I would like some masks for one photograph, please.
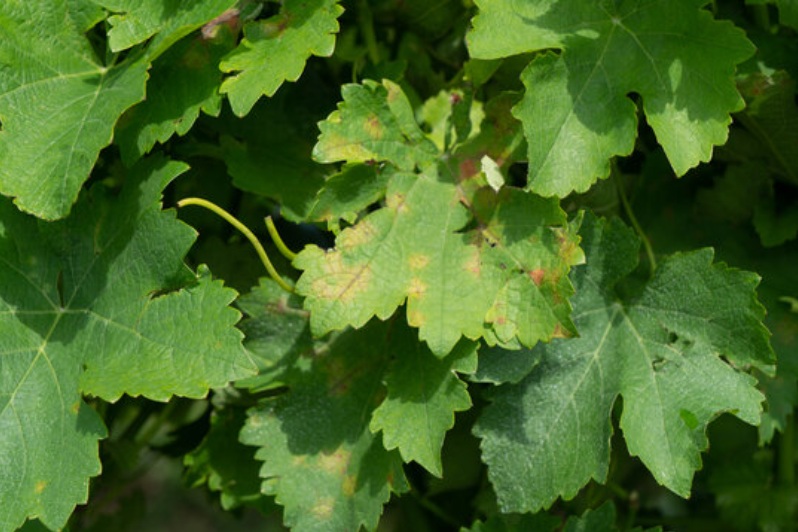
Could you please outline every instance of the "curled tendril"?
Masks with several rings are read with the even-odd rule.
[[[215,213],[229,223],[243,234],[254,247],[261,261],[265,267],[269,275],[281,288],[290,293],[294,292],[293,287],[284,280],[277,271],[270,260],[264,248],[258,239],[250,229],[231,214],[217,205],[205,199],[193,197],[188,197],[177,202],[177,207],[181,208],[185,206],[192,205],[203,207]],[[266,217],[266,223],[267,229],[274,242],[281,254],[292,261],[296,254],[289,250],[277,232],[271,217]]]

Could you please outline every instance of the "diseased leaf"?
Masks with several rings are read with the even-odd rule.
[[[603,222],[587,216],[581,232],[588,265],[574,270],[574,321],[581,337],[537,346],[541,362],[520,383],[500,387],[474,430],[483,440],[481,449],[501,506],[506,511],[532,511],[549,506],[557,497],[571,498],[591,479],[605,481],[610,458],[611,412],[619,394],[624,398],[620,423],[629,453],[640,458],[660,483],[682,496],[688,497],[693,474],[701,465],[700,453],[707,448],[705,425],[720,413],[729,412],[750,424],[759,424],[762,398],[753,378],[737,369],[752,366],[772,373],[773,355],[763,323],[764,309],[755,299],[756,275],[712,263],[712,251],[708,249],[673,256],[660,264],[656,274],[635,298],[621,299],[614,290],[636,268],[638,241],[620,222]]]
[[[300,357],[285,375],[285,382],[291,391],[252,410],[241,436],[243,443],[259,447],[255,457],[264,462],[260,472],[263,481],[262,492],[276,497],[276,501],[285,507],[283,522],[294,530],[357,530],[362,526],[373,530],[392,491],[401,492],[407,488],[398,453],[385,450],[379,437],[372,434],[368,427],[371,413],[383,398],[382,384],[373,376],[382,374],[388,362],[386,350],[392,341],[389,324],[375,321],[360,331],[346,331],[336,338],[326,350]]]
[[[111,27],[108,33],[109,48],[114,52],[118,52],[143,42],[150,37],[154,37],[147,50],[148,56],[152,61],[178,40],[215,18],[237,3],[233,0],[105,0],[91,0],[113,13],[107,20]]]
[[[191,229],[175,220],[174,213],[160,211],[160,190],[187,167],[155,157],[137,165],[122,193],[114,200],[98,185],[77,204],[71,216],[61,222],[46,224],[19,212],[8,200],[0,201],[0,460],[0,530],[12,530],[34,516],[53,529],[62,527],[76,504],[86,501],[89,477],[100,473],[97,442],[106,432],[97,414],[81,398],[81,392],[115,402],[123,393],[164,401],[175,395],[202,398],[209,389],[254,372],[254,365],[241,346],[241,335],[234,327],[240,315],[228,306],[236,293],[205,277],[197,279],[183,266],[182,258],[196,237]]]
[[[387,397],[374,412],[370,425],[372,432],[383,431],[383,444],[388,449],[398,448],[405,462],[415,461],[437,476],[442,476],[441,451],[445,434],[454,424],[454,413],[471,408],[471,401],[464,382],[459,379],[455,372],[472,373],[476,370],[476,345],[471,342],[462,342],[444,359],[437,358],[406,329],[392,335],[390,351],[396,357],[386,377]]]
[[[409,101],[398,85],[388,80],[380,84],[367,79],[362,85],[350,84],[344,85],[341,90],[344,99],[325,121],[319,124],[321,134],[313,152],[313,159],[322,163],[342,161],[355,162],[388,161],[401,170],[411,171],[418,165],[425,165],[435,160],[439,152],[417,124]]]
[[[286,0],[282,3],[280,13],[268,19],[249,22],[244,26],[244,38],[236,49],[223,60],[220,67],[223,72],[231,74],[221,86],[220,92],[227,94],[234,113],[239,116],[246,115],[262,95],[272,96],[285,81],[296,81],[301,75],[307,60],[311,55],[329,56],[334,52],[335,36],[339,29],[337,19],[344,11],[336,0]]]
[[[69,2],[65,0],[37,0],[28,2],[0,2],[0,109],[0,193],[14,197],[18,207],[39,217],[53,219],[64,217],[76,199],[81,186],[88,176],[101,149],[110,143],[115,122],[126,109],[143,99],[148,64],[144,59],[132,57],[111,67],[101,64],[83,33],[95,18],[84,19],[85,2]]]
[[[528,144],[529,188],[545,196],[565,196],[574,191],[586,191],[597,179],[608,176],[611,157],[631,154],[637,130],[636,104],[627,95],[639,93],[645,115],[677,176],[710,158],[713,146],[725,143],[731,114],[744,106],[732,80],[735,65],[752,55],[754,49],[741,31],[728,22],[715,22],[708,11],[701,9],[707,0],[656,0],[642,4],[636,1],[542,0],[521,3],[498,0],[476,0],[479,10],[467,39],[472,58],[490,59],[543,50],[561,50],[560,54],[545,53],[536,57],[522,74],[526,95],[513,112],[523,123]]]
[[[314,152],[317,159],[329,162],[340,160],[381,162],[390,176],[383,205],[340,233],[334,249],[326,251],[309,245],[293,262],[303,273],[297,284],[297,292],[306,297],[305,306],[311,313],[311,329],[317,336],[349,326],[359,328],[374,316],[385,320],[407,300],[407,319],[438,357],[448,354],[462,336],[475,340],[485,335],[489,342],[506,344],[518,341],[529,346],[542,339],[573,334],[567,299],[572,290],[567,275],[569,267],[583,260],[575,230],[566,224],[566,217],[555,200],[544,199],[508,186],[498,193],[479,184],[458,182],[474,177],[471,157],[496,149],[478,135],[464,147],[463,160],[437,152],[414,121],[409,104],[397,86],[386,80],[382,86],[372,82],[344,87],[345,102],[321,125],[322,134]],[[503,139],[497,139],[505,164],[511,160]]]

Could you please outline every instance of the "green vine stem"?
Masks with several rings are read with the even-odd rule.
[[[612,174],[624,211],[638,236],[642,241],[649,263],[650,275],[652,278],[657,267],[656,259],[650,241],[640,225],[632,209],[619,174],[614,168]]]
[[[283,241],[278,232],[271,216],[267,216],[265,219],[265,223],[269,234],[278,250],[284,257],[290,261],[292,261],[296,258],[297,254],[290,250]]]
[[[189,197],[177,202],[177,207],[181,208],[188,205],[193,205],[205,208],[215,213],[241,232],[249,241],[255,249],[260,259],[270,276],[281,288],[290,293],[294,292],[293,288],[287,283],[282,278],[273,265],[259,240],[249,228],[225,210],[210,201],[194,197]],[[274,231],[276,235],[276,227]]]

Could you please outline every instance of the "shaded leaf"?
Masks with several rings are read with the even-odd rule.
[[[278,503],[285,507],[284,523],[295,530],[356,530],[363,526],[373,530],[392,491],[401,492],[407,489],[398,453],[385,450],[379,437],[372,434],[368,427],[371,413],[382,399],[384,393],[379,378],[387,364],[386,350],[392,341],[389,324],[374,321],[359,332],[347,331],[338,336],[327,350],[299,358],[284,378],[291,391],[252,410],[241,437],[243,443],[259,447],[255,458],[264,462],[259,473],[263,480],[262,492],[275,496]]]
[[[474,430],[482,439],[483,456],[502,508],[506,511],[533,511],[550,505],[557,497],[572,498],[591,478],[601,482],[606,479],[612,430],[610,414],[619,395],[624,398],[620,423],[629,452],[643,461],[657,481],[682,496],[688,497],[693,473],[701,467],[700,453],[707,448],[706,424],[721,412],[730,412],[750,424],[759,424],[762,398],[753,378],[736,368],[754,366],[772,374],[773,355],[762,320],[765,312],[755,297],[756,275],[712,263],[711,249],[675,255],[660,264],[656,274],[635,298],[621,299],[615,292],[616,286],[636,268],[638,241],[620,222],[603,222],[587,216],[582,230],[588,265],[574,270],[574,321],[581,337],[535,347],[540,351],[540,364],[520,383],[499,388]]]

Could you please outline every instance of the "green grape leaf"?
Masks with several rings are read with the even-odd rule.
[[[0,161],[0,193],[14,197],[18,208],[46,219],[62,218],[68,213],[102,149],[110,143],[115,122],[126,109],[143,99],[148,63],[142,58],[130,58],[111,67],[101,65],[84,34],[88,22],[78,10],[85,2],[69,2],[65,0],[39,0],[25,3],[0,3],[0,101]]]
[[[527,347],[542,339],[574,334],[568,301],[572,289],[567,274],[570,266],[582,260],[578,237],[555,200],[541,198],[512,187],[505,187],[497,194],[493,189],[459,181],[474,177],[470,157],[496,149],[478,134],[464,145],[464,160],[439,153],[415,122],[409,103],[398,86],[385,80],[382,85],[367,81],[361,86],[349,85],[344,88],[344,101],[321,126],[322,133],[314,152],[316,160],[380,163],[380,172],[390,173],[383,205],[340,233],[332,251],[308,245],[293,262],[303,273],[297,284],[297,292],[305,297],[305,308],[311,311],[311,330],[317,336],[349,326],[360,327],[374,316],[385,320],[407,300],[407,319],[437,356],[444,357],[463,336],[474,339],[486,336],[492,344],[519,341]],[[505,138],[496,139],[505,164],[512,162]],[[496,131],[500,128],[493,123],[485,130]],[[442,159],[440,168],[434,166],[437,158]]]
[[[242,443],[257,446],[256,458],[264,462],[259,474],[263,479],[262,491],[284,506],[284,523],[293,530],[357,530],[362,526],[371,529],[376,528],[383,505],[389,498],[392,491],[401,492],[407,489],[399,453],[385,450],[379,437],[372,434],[368,427],[370,414],[383,398],[384,391],[380,381],[388,361],[386,351],[392,341],[390,324],[375,321],[360,331],[347,331],[336,337],[325,349],[301,356],[283,376],[290,391],[249,411],[249,418],[241,435]]]
[[[106,432],[97,414],[81,400],[81,392],[113,402],[124,393],[164,401],[175,395],[202,398],[209,389],[252,373],[256,368],[241,346],[241,334],[234,327],[240,315],[228,306],[236,293],[207,277],[194,278],[181,261],[196,236],[192,230],[175,219],[174,212],[160,211],[160,190],[187,166],[153,157],[134,168],[123,191],[115,198],[98,184],[78,202],[69,218],[48,225],[18,211],[8,200],[0,201],[0,422],[0,530],[11,530],[34,516],[53,529],[62,527],[76,504],[86,501],[89,477],[100,473],[97,442]]]
[[[776,0],[779,11],[779,22],[792,28],[798,30],[798,1],[794,0]]]
[[[221,86],[220,92],[227,94],[234,113],[239,116],[246,115],[262,95],[272,96],[285,81],[296,81],[302,73],[307,59],[312,55],[327,57],[332,55],[335,45],[335,35],[339,29],[337,18],[344,12],[336,0],[285,0],[281,5],[280,13],[267,19],[248,22],[244,27],[244,38],[236,49],[223,60],[220,67],[223,72],[231,74]]]
[[[356,162],[388,161],[400,169],[411,171],[418,165],[422,166],[435,160],[439,151],[417,124],[411,104],[399,86],[386,79],[381,84],[367,79],[362,85],[348,84],[342,87],[343,102],[339,103],[338,107],[320,126],[321,134],[313,152],[313,159],[322,163],[341,161]]]
[[[760,143],[751,158],[765,156],[769,161],[769,167],[778,175],[798,186],[798,154],[794,148],[798,141],[798,107],[795,102],[796,83],[785,71],[777,71],[769,74],[757,72],[748,75],[739,81],[740,89],[747,102],[747,108],[738,115],[740,121],[746,128]]]
[[[360,211],[364,210],[384,197],[388,181],[392,172],[384,171],[374,164],[350,164],[343,167],[341,171],[328,178],[318,193],[308,218],[317,221],[326,221],[329,227],[338,233],[339,224],[342,220],[351,224],[355,222]]]
[[[628,94],[640,94],[645,115],[677,176],[711,157],[713,146],[725,143],[731,114],[745,105],[732,80],[735,66],[755,52],[741,31],[728,22],[715,22],[708,11],[701,9],[707,0],[658,0],[646,3],[581,0],[506,2],[502,0],[476,0],[479,10],[467,39],[472,58],[489,59],[549,49],[561,50],[561,54],[545,53],[537,56],[521,75],[527,92],[514,112],[523,123],[528,144],[529,188],[543,195],[564,197],[573,191],[586,191],[597,179],[608,176],[611,157],[632,153],[637,127],[636,106]]]
[[[151,37],[155,36],[148,46],[147,55],[152,61],[178,40],[217,17],[237,3],[232,0],[204,0],[200,2],[193,0],[91,0],[113,13],[108,19],[111,28],[108,32],[108,44],[112,52],[119,52],[143,42]],[[230,12],[231,17],[237,13]]]
[[[454,424],[454,412],[468,410],[471,406],[471,401],[464,382],[459,379],[455,372],[471,373],[475,371],[477,358],[476,345],[472,342],[462,342],[444,359],[437,358],[407,330],[404,335],[394,334],[390,348],[395,355],[395,359],[386,377],[387,396],[380,406],[374,411],[370,427],[373,432],[382,431],[384,445],[388,450],[398,448],[405,462],[415,461],[437,476],[442,476],[441,451],[445,434]]]
[[[616,512],[615,507],[612,502],[606,502],[594,510],[587,510],[579,517],[571,516],[566,522],[562,532],[615,532],[622,530],[616,523]],[[652,532],[660,532],[662,527],[653,527],[645,530]],[[641,532],[644,530],[636,526],[629,532]]]
[[[639,244],[633,233],[619,222],[604,222],[587,215],[581,232],[588,265],[574,270],[573,318],[581,338],[538,345],[540,363],[519,383],[499,387],[474,430],[482,439],[482,452],[501,507],[506,511],[532,511],[548,506],[559,496],[570,498],[592,478],[600,482],[606,479],[610,459],[611,413],[619,395],[624,398],[620,424],[629,452],[642,460],[657,481],[681,496],[688,496],[693,473],[702,466],[700,453],[707,448],[706,425],[719,414],[728,411],[751,425],[760,423],[762,397],[753,378],[737,369],[752,366],[772,374],[773,354],[763,322],[764,310],[755,297],[758,276],[713,263],[711,249],[674,255],[660,264],[655,275],[635,297],[620,298],[615,292],[619,285],[636,267]]]
[[[128,166],[150,151],[156,143],[164,143],[174,134],[185,135],[193,126],[201,111],[209,115],[218,116],[222,100],[217,90],[223,76],[218,69],[219,60],[234,46],[234,37],[226,26],[220,26],[211,38],[200,35],[187,37],[174,45],[153,63],[147,87],[148,98],[128,110],[119,121],[115,134],[115,143],[119,146],[123,160]]]

